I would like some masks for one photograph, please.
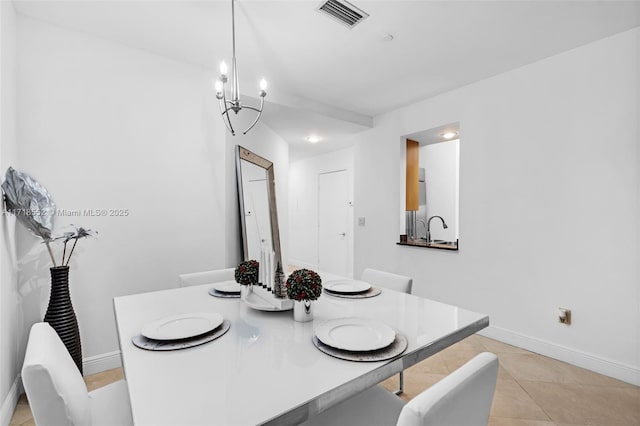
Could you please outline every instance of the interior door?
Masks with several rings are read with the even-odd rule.
[[[349,202],[347,170],[319,174],[319,199],[318,236],[319,247],[318,254],[318,267],[320,271],[328,272],[344,276],[349,276],[349,257],[348,242],[351,237],[348,233],[349,217]]]

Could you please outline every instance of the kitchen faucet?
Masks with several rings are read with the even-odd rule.
[[[426,239],[427,243],[429,243],[433,240],[431,240],[430,226],[431,220],[435,218],[439,218],[442,222],[443,226],[443,229],[447,229],[448,227],[446,223],[442,217],[437,215],[429,218],[427,222],[427,226]]]

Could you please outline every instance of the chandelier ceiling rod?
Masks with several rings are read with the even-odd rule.
[[[236,49],[235,26],[235,0],[231,0],[232,6],[232,69],[233,75],[232,100],[239,100],[239,85],[237,72]]]
[[[260,82],[260,87],[259,96],[261,100],[260,107],[258,108],[246,105],[243,106],[240,100],[239,81],[237,68],[235,30],[235,0],[231,0],[232,6],[232,65],[231,100],[226,100],[225,85],[228,81],[227,74],[227,64],[223,61],[220,66],[220,78],[215,82],[216,97],[219,101],[220,108],[224,123],[230,133],[235,136],[235,132],[230,117],[230,110],[236,114],[245,108],[257,112],[257,116],[249,127],[242,134],[248,133],[256,124],[260,118],[263,110],[267,83],[263,78]]]

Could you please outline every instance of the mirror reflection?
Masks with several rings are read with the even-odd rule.
[[[459,125],[455,123],[440,127],[407,135],[402,139],[406,146],[406,183],[405,187],[406,201],[405,215],[406,219],[405,234],[401,236],[401,244],[413,245],[453,250],[458,250],[459,236],[458,232],[459,168],[459,152],[460,146]]]
[[[245,225],[246,227],[248,256],[251,259],[259,259],[261,246],[264,244],[268,246],[272,246],[268,184],[268,176],[266,171],[260,167],[245,160],[241,160],[242,164],[242,177]]]
[[[266,159],[240,146],[236,146],[236,164],[243,249],[243,260],[255,259],[260,260],[263,247],[274,252],[274,261],[282,267],[280,248],[275,192],[275,183],[273,163]]]

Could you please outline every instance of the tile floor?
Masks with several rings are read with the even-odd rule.
[[[498,355],[501,365],[491,413],[490,426],[640,426],[640,388],[626,383],[480,336],[474,335],[430,358],[412,367],[405,372],[405,392],[402,398],[409,400],[428,387],[441,379],[480,352],[489,351]],[[122,369],[116,369],[85,377],[88,389],[92,390],[122,378]],[[34,425],[28,403],[23,394],[16,408],[10,425]],[[382,382],[390,391],[397,388],[397,376]]]
[[[405,393],[401,396],[408,401],[426,388],[444,377],[480,352],[487,351],[497,354],[500,361],[498,380],[489,422],[489,426],[567,426],[571,425],[592,426],[640,426],[640,388],[608,377],[478,335],[474,335],[405,371]],[[397,376],[382,383],[389,390],[396,390],[398,385]]]

